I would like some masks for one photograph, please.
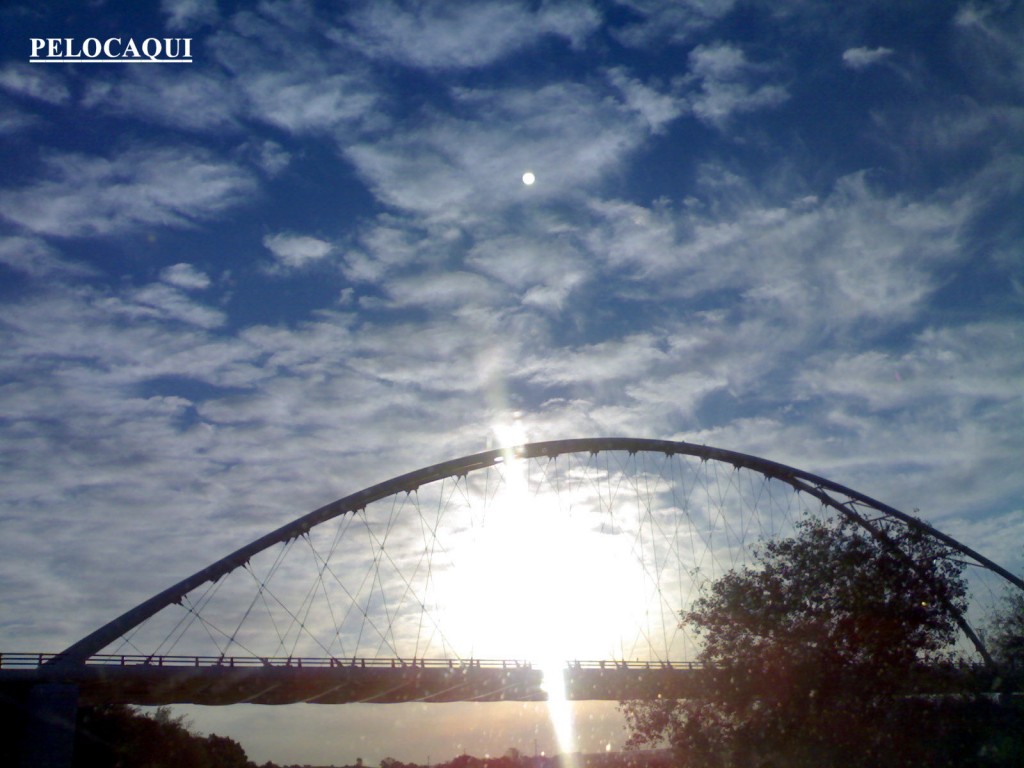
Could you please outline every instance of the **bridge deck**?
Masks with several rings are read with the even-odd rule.
[[[302,702],[332,704],[363,702],[368,703],[483,701],[545,701],[548,696],[542,671],[526,662],[505,660],[389,659],[351,659],[158,656],[95,656],[86,665],[61,665],[59,656],[34,654],[5,654],[0,657],[0,686],[23,686],[42,682],[71,683],[79,687],[81,703],[116,702],[144,705],[181,704],[225,705],[238,703],[285,704]],[[568,662],[561,671],[568,700],[602,700],[684,698],[699,695],[703,668],[697,663],[624,662]]]
[[[62,657],[50,654],[0,654],[0,693],[15,693],[41,683],[71,684],[77,687],[81,704],[112,703],[159,705],[191,703],[203,705],[321,703],[325,704],[480,701],[543,701],[550,698],[542,670],[522,661],[501,660],[288,658],[95,655],[85,664],[62,663]],[[602,700],[699,698],[713,670],[693,662],[571,661],[561,668],[566,700]],[[969,668],[925,668],[913,684],[915,693],[940,693],[991,690],[992,680],[979,669]]]

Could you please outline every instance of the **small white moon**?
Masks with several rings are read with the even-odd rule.
[[[528,186],[533,185],[536,179],[534,173],[528,171],[523,174],[522,179],[522,183]]]

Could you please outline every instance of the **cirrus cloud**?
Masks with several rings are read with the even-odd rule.
[[[256,188],[255,181],[249,172],[234,164],[220,159],[207,150],[186,146],[173,147],[132,148],[107,157],[52,151],[44,157],[42,179],[23,187],[0,190],[0,215],[32,232],[57,236],[82,236],[105,235],[151,225],[190,226],[250,199]]]
[[[272,253],[279,264],[287,269],[300,269],[320,260],[327,256],[332,251],[332,245],[326,241],[307,235],[298,235],[290,233],[280,233],[272,235],[268,235],[263,238],[263,245]]]
[[[843,52],[842,58],[843,64],[852,69],[861,70],[882,62],[892,55],[895,52],[889,48],[880,46],[876,48],[858,47],[848,49]]]
[[[355,29],[355,35],[342,37],[370,56],[392,59],[412,66],[439,69],[472,68],[486,66],[539,41],[544,35],[556,35],[578,45],[597,28],[601,18],[594,8],[581,0],[544,3],[535,11],[524,3],[507,0],[488,0],[484,2],[454,2],[398,3],[389,0],[366,4],[352,13],[348,19]]]

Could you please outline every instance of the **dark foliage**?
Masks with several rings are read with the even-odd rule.
[[[1003,673],[1015,681],[1024,680],[1024,593],[1015,590],[1006,594],[1000,608],[991,619],[987,640],[996,661]]]
[[[851,523],[806,521],[793,538],[766,543],[756,554],[754,565],[722,576],[681,618],[703,637],[702,660],[710,665],[705,696],[701,700],[623,704],[634,747],[670,741],[680,763],[689,766],[758,766],[775,763],[793,766],[976,766],[1000,764],[995,741],[1019,724],[1019,713],[988,700],[916,696],[922,673],[944,658],[958,631],[952,611],[964,608],[966,589],[959,564],[940,543],[912,529],[894,525],[883,528],[889,543],[883,543]]]
[[[159,708],[153,716],[146,716],[125,705],[104,705],[79,709],[73,767],[78,768],[248,768],[254,765],[249,761],[243,748],[234,740],[214,734],[204,737],[192,733],[183,717],[173,717],[169,708]]]

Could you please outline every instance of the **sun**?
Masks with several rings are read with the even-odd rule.
[[[522,176],[522,181],[524,185],[528,186],[532,186],[536,181],[536,177],[534,173],[530,171],[525,171]]]
[[[629,657],[629,649],[621,644],[623,630],[642,626],[645,601],[636,598],[647,590],[633,550],[633,536],[603,533],[595,512],[598,505],[591,485],[557,489],[544,480],[542,467],[518,456],[513,447],[527,443],[526,432],[518,421],[493,427],[503,454],[485,486],[465,485],[467,511],[446,543],[444,557],[452,566],[436,573],[433,583],[447,642],[469,658],[525,661],[541,671],[551,720],[563,753],[576,751],[571,702],[567,700],[564,678],[567,663]]]
[[[641,625],[642,602],[635,597],[647,591],[628,536],[601,534],[587,499],[536,488],[536,479],[529,479],[527,461],[516,457],[509,451],[502,461],[500,487],[490,490],[486,511],[466,519],[444,553],[454,567],[434,577],[438,600],[442,604],[447,638],[463,652],[479,658],[519,659],[557,668],[574,659],[592,660],[624,657],[630,652],[620,644],[624,629]]]

